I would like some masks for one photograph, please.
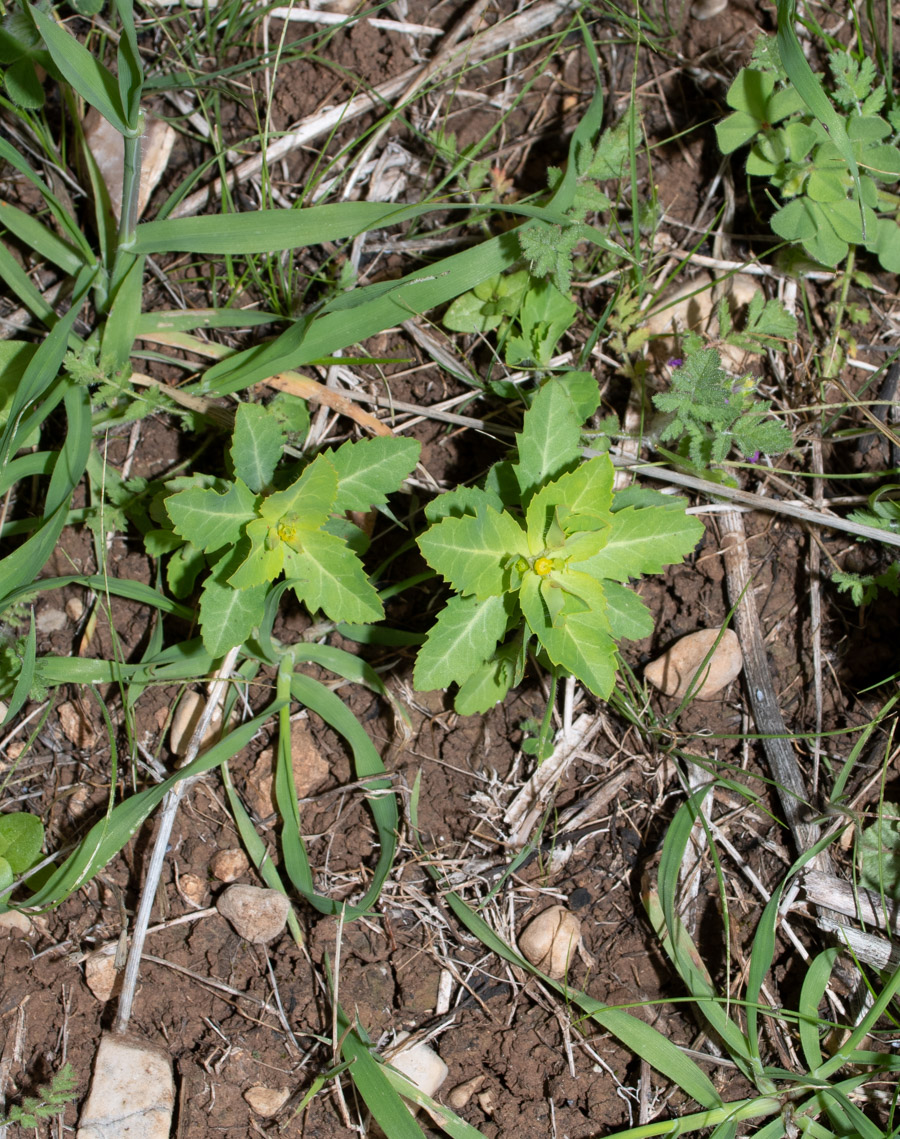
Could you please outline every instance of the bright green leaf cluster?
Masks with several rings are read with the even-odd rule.
[[[416,441],[389,436],[349,443],[316,456],[289,485],[279,489],[273,481],[286,437],[281,420],[260,405],[242,404],[238,409],[231,452],[235,478],[231,481],[200,478],[179,481],[177,490],[164,500],[173,531],[159,530],[147,535],[148,553],[176,553],[169,565],[168,583],[177,596],[187,596],[203,567],[211,566],[200,595],[200,622],[204,645],[211,656],[219,656],[251,635],[263,618],[269,586],[284,572],[297,598],[313,611],[320,610],[333,620],[360,624],[381,619],[383,607],[354,550],[347,542],[348,529],[357,532],[354,547],[365,548],[363,533],[336,515],[384,504],[414,467],[420,447]]]
[[[871,59],[856,60],[849,52],[835,51],[828,58],[833,84],[834,116],[844,128],[848,142],[846,151],[782,73],[756,66],[740,70],[726,95],[733,112],[715,127],[719,146],[726,155],[748,144],[747,173],[767,178],[785,202],[771,217],[772,230],[787,241],[801,244],[809,257],[831,267],[845,259],[851,246],[863,246],[878,257],[885,270],[900,272],[900,227],[897,223],[898,198],[886,188],[900,180],[900,155],[895,142],[900,123],[896,111],[881,115],[886,99],[885,86],[876,82],[876,71]],[[858,179],[848,159],[851,153],[859,172]]]
[[[652,633],[653,621],[642,600],[626,586],[630,579],[682,560],[702,537],[703,523],[686,515],[683,500],[670,500],[665,507],[631,504],[618,509],[613,494],[613,466],[607,455],[581,461],[581,424],[598,406],[596,383],[586,372],[550,379],[537,394],[518,435],[518,462],[497,464],[489,474],[483,488],[465,488],[441,496],[425,512],[431,525],[417,540],[424,557],[454,590],[419,652],[413,677],[418,688],[429,689],[459,684],[455,708],[465,714],[486,711],[522,678],[529,643],[534,638],[553,666],[574,676],[603,699],[612,691],[616,670],[616,642],[622,638],[638,639]]]
[[[673,439],[686,440],[691,461],[700,466],[723,462],[734,445],[747,457],[783,452],[792,445],[792,436],[786,428],[769,417],[770,401],[756,398],[754,380],[750,377],[736,380],[722,368],[719,353],[713,349],[705,349],[696,333],[685,337],[685,356],[680,365],[674,368],[670,391],[653,396],[653,403],[659,411],[672,417],[660,433],[661,441]]]

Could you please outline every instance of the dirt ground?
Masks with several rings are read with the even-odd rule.
[[[262,1134],[340,1139],[357,1134],[365,1112],[348,1083],[329,1082],[302,1112],[295,1109],[313,1081],[335,1063],[324,961],[336,965],[340,1004],[382,1048],[403,1031],[430,1039],[450,1070],[441,1095],[476,1080],[458,1113],[489,1137],[590,1139],[682,1107],[680,1095],[589,1021],[574,1027],[566,1004],[484,949],[453,917],[428,874],[417,839],[404,824],[395,868],[373,913],[348,925],[298,905],[306,943],[299,949],[287,933],[263,948],[244,942],[212,908],[224,886],[210,868],[217,852],[241,847],[216,773],[192,786],[177,817],[131,1023],[136,1033],[165,1046],[177,1068],[177,1135],[194,1139]],[[557,787],[539,847],[480,911],[508,942],[540,910],[562,901],[579,916],[592,965],[574,960],[569,980],[605,1004],[632,1006],[673,1040],[703,1052],[707,1040],[683,1005],[664,1003],[682,992],[644,917],[641,892],[651,881],[665,827],[682,796],[676,760],[685,751],[755,789],[777,816],[741,686],[737,684],[666,724],[673,702],[652,696],[656,735],[636,730],[623,707],[580,696],[576,709],[599,727]],[[512,858],[502,816],[534,765],[521,748],[524,721],[542,717],[546,697],[536,674],[486,717],[458,717],[446,693],[413,693],[410,653],[346,644],[368,655],[411,715],[413,738],[398,747],[390,709],[369,692],[347,686],[340,692],[385,756],[403,803],[419,777],[421,844],[470,904],[484,900]],[[68,1059],[86,1093],[98,1040],[115,1015],[115,997],[100,1001],[85,981],[89,955],[116,942],[135,910],[154,830],[146,825],[106,871],[57,910],[39,917],[31,937],[0,936],[0,1028],[8,1099],[37,1089]],[[67,847],[106,807],[111,757],[97,701],[104,700],[125,742],[119,694],[63,689],[11,782],[12,801],[47,820],[47,849]],[[663,56],[642,56],[639,89],[646,137],[665,140],[708,121],[723,108],[724,83],[747,60],[756,28],[773,29],[774,11],[747,0],[704,22],[688,19]],[[793,733],[814,727],[807,530],[789,519],[747,515],[755,593],[782,712]],[[301,826],[318,888],[336,899],[358,899],[368,883],[376,852],[375,832],[344,745],[314,714],[297,710],[296,729],[310,772]],[[896,614],[886,602],[861,613],[826,586],[822,644],[829,671],[823,729],[840,732],[872,717],[878,694],[862,692],[896,657]],[[592,93],[585,51],[572,49],[530,89],[498,139],[497,159],[513,182],[530,189],[563,154],[565,141]],[[331,39],[328,60],[289,65],[278,77],[273,126],[280,130],[355,91],[353,75],[373,84],[402,72],[414,59],[410,38],[360,25]],[[724,622],[728,609],[715,512],[705,515],[706,537],[689,562],[639,587],[657,622],[654,636],[623,648],[635,673],[678,636]],[[90,599],[76,586],[37,601],[38,651],[103,657],[115,650],[134,660],[147,642],[149,614],[138,604],[116,598],[88,641],[77,607]],[[674,240],[690,242],[699,202],[719,163],[710,129],[699,129],[655,152],[653,179]],[[503,441],[425,420],[411,430],[423,443],[422,465],[441,486],[474,478],[503,453]],[[720,790],[730,840],[768,887],[779,881],[792,860],[789,837],[765,813]],[[386,366],[395,399],[424,405],[466,390],[400,332],[366,345],[367,352],[414,361]],[[106,441],[107,461],[138,476],[159,476],[183,458],[183,436],[163,416]],[[232,778],[277,858],[277,831],[270,786],[274,726],[231,764]],[[177,689],[149,688],[135,709],[136,761],[149,752],[169,760],[163,734]],[[717,982],[725,978],[724,938],[714,876],[706,865],[700,891],[698,937]],[[730,968],[740,973],[763,901],[734,875]],[[612,122],[628,98],[632,57],[605,44],[602,20],[597,26]],[[44,573],[96,572],[91,534],[68,530]],[[156,573],[137,540],[118,534],[108,552],[109,573],[146,582]],[[494,108],[461,100],[450,119],[464,144],[494,124]],[[289,1089],[290,1099],[273,1121],[252,1112],[243,1095],[253,1086]],[[279,167],[280,186],[300,186],[317,156],[309,150],[294,154]],[[597,376],[608,409],[625,410],[622,378],[598,363]],[[468,88],[490,92],[504,77],[501,58],[466,75]],[[455,7],[412,4],[407,19],[450,26]],[[723,1092],[739,1093],[735,1074],[708,1053],[705,1068]],[[793,997],[790,950],[779,947],[775,971],[785,1004]],[[309,621],[288,607],[276,631],[285,640],[301,636]],[[388,616],[425,628],[422,594]],[[199,144],[178,142],[172,176],[200,160]],[[569,830],[572,807],[602,803],[589,822]],[[273,678],[262,674],[247,687],[249,704],[261,703]],[[396,140],[416,158],[416,130],[394,125]],[[410,165],[408,196],[424,188],[425,162]],[[239,140],[249,127],[238,106],[226,127]],[[825,457],[833,469],[852,469],[850,448]],[[148,777],[141,766],[120,774],[121,790]],[[853,546],[852,538],[823,536],[833,555]],[[77,1123],[77,1102],[66,1109],[63,1135]],[[836,763],[846,751],[845,737],[828,741]],[[209,303],[204,281],[196,281],[197,304]],[[803,392],[783,392],[779,398],[802,405]],[[527,54],[516,62],[519,83],[529,67]],[[16,741],[6,746],[4,766],[16,759]],[[378,270],[395,270],[389,255]]]

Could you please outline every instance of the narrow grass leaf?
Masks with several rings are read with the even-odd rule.
[[[356,1089],[385,1135],[393,1139],[426,1139],[423,1132],[391,1084],[382,1065],[372,1055],[369,1046],[362,1042],[357,1032],[349,1026],[342,1031],[341,1042],[341,1054],[349,1065],[348,1073]]]
[[[34,216],[6,202],[0,202],[0,224],[7,228],[20,241],[25,243],[41,257],[48,260],[68,274],[74,276],[82,267],[84,263],[83,253],[57,235]]]
[[[36,657],[36,628],[33,611],[28,632],[26,636],[20,672],[9,700],[7,709],[0,726],[4,726],[12,721],[28,700],[34,680]]]
[[[337,695],[310,677],[295,672],[291,682],[291,697],[316,713],[346,740],[352,751],[357,780],[373,779],[367,800],[376,828],[380,851],[369,888],[358,905],[350,906],[315,893],[303,893],[307,901],[322,913],[337,914],[343,911],[348,920],[366,914],[377,901],[384,883],[393,865],[396,847],[399,818],[396,797],[391,790],[381,758],[359,721]]]
[[[115,76],[51,16],[46,14],[31,3],[27,7],[49,51],[54,63],[75,92],[104,116],[115,129],[124,135],[130,133],[130,129]]]
[[[840,951],[835,946],[820,953],[812,960],[804,976],[798,1005],[799,1017],[799,1035],[805,1061],[810,1071],[817,1070],[824,1060],[821,1048],[819,1007]]]

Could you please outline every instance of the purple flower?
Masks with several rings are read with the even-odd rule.
[[[761,452],[757,448],[753,453],[748,459],[748,463],[754,464],[758,463],[761,457]]]
[[[667,366],[674,368],[680,368],[683,364],[683,359],[672,357],[667,362]]]

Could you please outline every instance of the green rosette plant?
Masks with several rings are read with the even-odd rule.
[[[597,383],[585,372],[550,379],[537,393],[517,437],[518,461],[495,464],[482,488],[462,488],[439,497],[425,509],[430,527],[417,539],[422,555],[454,590],[418,653],[414,675],[417,688],[430,689],[459,685],[454,705],[463,715],[486,711],[522,679],[529,647],[534,640],[555,673],[571,674],[600,698],[608,698],[615,683],[617,643],[622,638],[639,639],[653,632],[653,620],[643,601],[628,585],[630,580],[682,561],[702,538],[703,523],[685,513],[685,501],[634,488],[614,495],[612,462],[606,454],[583,461],[580,427],[598,406]]]

